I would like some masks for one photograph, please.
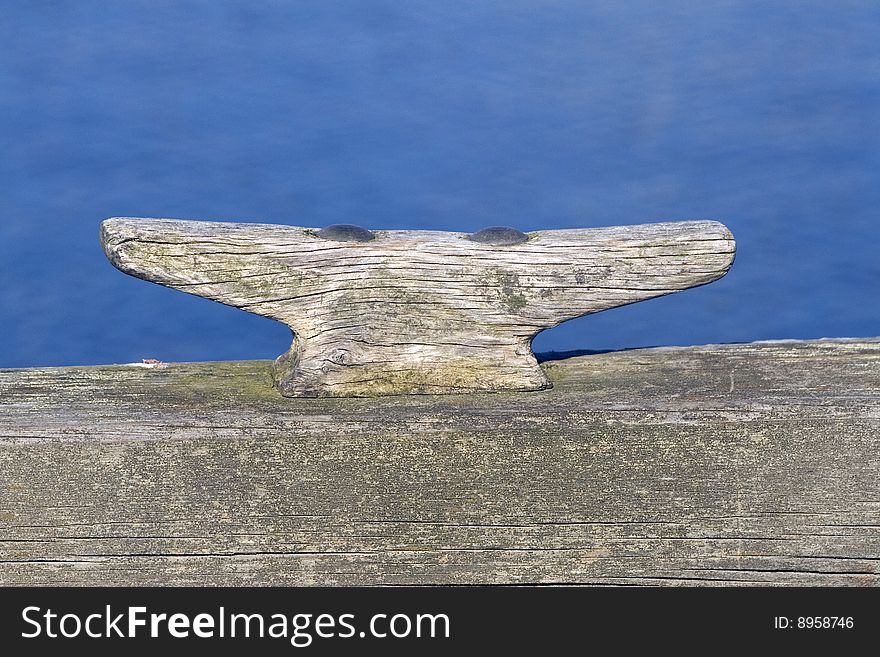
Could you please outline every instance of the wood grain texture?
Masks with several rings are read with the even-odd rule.
[[[340,399],[285,399],[270,387],[270,362],[180,364],[152,367],[117,366],[0,371],[0,584],[208,584],[212,585],[557,583],[572,584],[773,584],[878,585],[880,570],[880,339],[841,341],[789,342],[623,351],[569,358],[542,364],[555,387],[544,392]]]
[[[149,219],[115,218],[103,222],[101,241],[111,262],[126,273],[282,321],[294,331],[293,345],[274,365],[275,383],[284,396],[335,397],[438,393],[468,393],[477,390],[540,390],[551,385],[531,352],[531,341],[538,332],[572,318],[712,282],[726,273],[734,260],[735,244],[729,229],[714,221],[678,222],[607,228],[535,231],[521,244],[498,246],[471,241],[465,233],[430,231],[373,231],[374,239],[365,243],[321,239],[315,230],[289,226]]]

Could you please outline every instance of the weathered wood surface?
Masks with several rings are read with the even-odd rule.
[[[880,581],[880,339],[632,350],[565,359],[543,364],[555,387],[544,392],[352,399],[284,399],[270,388],[270,362],[175,364],[154,368],[122,366],[0,371],[0,584],[436,584],[461,583],[877,585]]]
[[[285,396],[325,397],[372,396],[389,394],[468,393],[478,390],[539,390],[551,385],[531,351],[531,340],[540,331],[579,316],[709,283],[724,275],[734,261],[735,243],[729,229],[714,221],[678,222],[604,228],[536,231],[522,237],[523,243],[498,245],[472,241],[466,233],[431,231],[361,231],[369,241],[339,241],[321,238],[322,231],[290,226],[129,218],[113,218],[102,223],[101,242],[111,262],[126,273],[282,321],[291,327],[295,337],[290,350],[275,362],[275,381]]]

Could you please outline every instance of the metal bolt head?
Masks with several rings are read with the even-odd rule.
[[[468,238],[472,241],[485,244],[499,246],[503,246],[519,244],[528,240],[528,235],[514,228],[510,227],[495,226],[485,228],[475,233],[471,234]]]
[[[375,237],[372,232],[360,226],[352,224],[332,224],[318,231],[315,235],[320,238],[334,241],[353,242],[366,242],[371,240]]]

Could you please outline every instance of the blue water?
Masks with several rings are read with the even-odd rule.
[[[475,229],[500,223],[526,230],[695,218],[719,218],[738,239],[738,259],[728,277],[706,287],[569,322],[538,337],[536,350],[607,349],[653,345],[880,334],[880,264],[876,239],[880,207],[880,6],[875,2],[436,1],[332,2],[29,2],[4,2],[0,28],[0,367],[128,362],[148,357],[170,360],[272,358],[289,346],[289,332],[278,323],[121,275],[106,262],[97,241],[100,220],[118,215],[253,221],[315,226],[349,221],[373,228]]]

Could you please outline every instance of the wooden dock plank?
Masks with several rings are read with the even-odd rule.
[[[343,399],[288,399],[272,390],[269,361],[0,370],[0,584],[145,585],[448,584],[499,583],[621,584],[776,584],[877,585],[880,581],[880,338],[647,349],[578,356],[542,364],[555,388],[543,392]]]

